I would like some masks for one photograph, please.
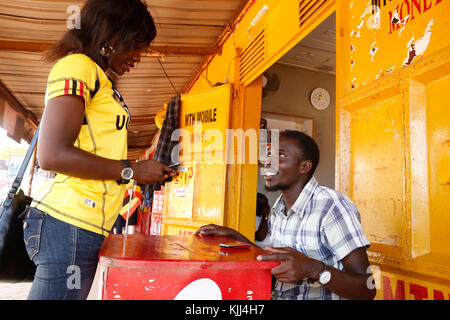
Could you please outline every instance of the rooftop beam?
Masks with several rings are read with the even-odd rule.
[[[150,56],[155,54],[160,55],[196,55],[203,56],[208,55],[221,54],[221,47],[216,45],[217,46],[205,47],[175,46],[150,46],[150,47],[147,53]],[[16,51],[37,52],[41,52],[45,51],[48,47],[54,44],[53,42],[37,41],[22,41],[4,40],[0,40],[0,51]]]
[[[35,115],[31,112],[25,109],[22,105],[16,98],[9,90],[0,79],[0,98],[4,99],[16,112],[18,116],[28,123],[30,123],[30,125],[36,129],[38,125],[38,120]]]

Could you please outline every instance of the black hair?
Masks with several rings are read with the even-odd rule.
[[[263,194],[261,193],[257,193],[257,206],[256,210],[257,214],[261,212],[264,208],[265,206],[269,206],[268,202],[268,198]]]
[[[141,0],[88,0],[83,7],[80,13],[80,28],[69,30],[58,43],[55,44],[46,54],[45,60],[50,62],[61,58],[71,53],[84,53],[92,59],[104,70],[108,67],[108,60],[100,54],[100,49],[104,46],[106,42],[111,41],[114,36],[118,35],[120,37],[114,50],[125,52],[139,45],[144,48],[150,46],[151,41],[156,37],[156,27],[152,17],[147,8],[146,4]]]
[[[319,162],[320,154],[318,146],[314,139],[308,135],[302,132],[293,130],[287,130],[280,132],[280,138],[283,137],[290,138],[297,141],[299,147],[302,153],[302,161],[309,160],[313,163],[309,173],[310,177],[312,177],[317,167]]]

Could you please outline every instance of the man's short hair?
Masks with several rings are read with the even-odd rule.
[[[293,139],[297,141],[298,145],[302,152],[303,156],[303,161],[308,160],[312,161],[312,166],[309,173],[311,178],[312,177],[318,165],[320,156],[319,149],[317,144],[313,138],[306,134],[302,132],[293,130],[287,130],[280,132],[280,137],[284,137]]]

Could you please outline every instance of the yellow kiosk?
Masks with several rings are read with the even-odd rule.
[[[261,112],[262,73],[266,70],[332,14],[336,16],[336,77],[335,188],[350,197],[359,208],[364,229],[372,245],[369,254],[378,290],[377,299],[450,299],[450,235],[449,197],[450,121],[446,96],[450,88],[450,41],[447,34],[450,27],[450,2],[445,0],[338,1],[328,0],[257,0],[249,2],[221,42],[222,54],[213,56],[204,63],[201,74],[187,88],[187,93],[182,99],[182,126],[201,141],[212,143],[213,139],[202,134],[209,125],[223,133],[225,129],[242,130],[244,139],[235,139],[222,150],[229,156],[236,156],[239,150],[245,154],[249,152],[248,134],[259,127]],[[184,198],[177,195],[177,188],[172,182],[167,190],[170,203],[165,209],[165,234],[190,232],[202,224],[213,222],[235,228],[252,240],[254,233],[258,165],[247,161],[242,163],[199,165],[195,161],[186,163]],[[216,122],[205,124],[197,137],[193,131],[192,114],[216,109]],[[216,87],[211,83],[225,83]]]

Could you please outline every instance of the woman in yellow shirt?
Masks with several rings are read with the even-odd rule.
[[[89,293],[97,266],[98,252],[105,238],[111,230],[119,212],[126,184],[131,178],[142,184],[151,184],[165,179],[173,174],[167,165],[152,160],[130,163],[127,159],[127,129],[130,119],[128,111],[117,100],[118,93],[113,87],[106,73],[120,76],[129,71],[140,59],[141,52],[147,49],[156,35],[156,28],[144,2],[140,0],[88,0],[81,11],[81,28],[69,30],[64,36],[47,54],[48,61],[57,61],[49,74],[45,100],[45,107],[41,122],[37,155],[41,168],[56,172],[57,176],[42,187],[25,213],[24,228],[24,238],[29,255],[37,267],[34,281],[28,299],[85,299]]]

